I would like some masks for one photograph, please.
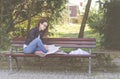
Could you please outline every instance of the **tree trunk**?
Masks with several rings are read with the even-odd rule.
[[[29,9],[28,10],[28,20],[27,29],[27,33],[28,33],[30,29],[31,21],[32,15],[31,17],[33,6],[33,2],[35,1],[32,1],[31,5],[28,5]]]
[[[91,0],[88,0],[85,11],[83,19],[81,25],[79,33],[78,38],[83,38],[84,34],[85,25],[87,20],[88,15],[91,3]]]

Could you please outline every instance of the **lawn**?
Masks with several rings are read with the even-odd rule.
[[[53,33],[50,37],[65,37],[65,38],[69,37],[74,38],[78,38],[78,36],[80,28],[81,25],[79,24],[64,24],[60,25],[54,25],[53,29],[54,28],[55,29],[49,30],[52,34]],[[97,46],[99,46],[100,37],[99,34],[92,31],[89,26],[86,26],[85,29],[84,34],[84,38],[96,38],[97,42]]]
[[[54,25],[54,27],[52,28],[55,28],[49,31],[53,33],[54,34],[50,36],[53,37],[70,37],[77,38],[78,36],[78,35],[80,28],[80,24],[66,24],[62,25]],[[84,37],[88,37],[89,38],[90,37],[99,38],[99,34],[97,33],[92,32],[92,31],[89,26],[86,26],[85,28]]]

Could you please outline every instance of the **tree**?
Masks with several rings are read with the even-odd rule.
[[[79,38],[83,38],[84,34],[85,25],[87,20],[88,15],[91,3],[91,0],[88,0],[85,11],[83,19],[81,24],[80,31],[78,36]]]
[[[100,36],[101,36],[100,39],[101,39],[100,41],[101,45],[105,47],[105,48],[116,49],[120,49],[120,35],[119,37],[120,31],[119,32],[120,28],[120,21],[119,23],[120,19],[120,17],[119,13],[120,15],[120,11],[119,7],[120,9],[120,3],[119,5],[120,1],[118,0],[109,0],[109,2],[106,0],[104,0],[104,4],[103,8],[102,8],[98,11],[94,13],[91,14],[91,12],[89,18],[88,17],[88,22],[89,26],[97,32],[99,32]]]
[[[105,9],[104,19],[104,23],[102,31],[102,45],[108,48],[115,49],[120,49],[120,35],[119,37],[120,31],[120,3],[119,5],[120,1],[118,0],[110,0],[110,2],[106,2],[104,7]]]
[[[0,47],[4,47],[6,45],[1,43],[5,43],[4,41],[7,39],[9,39],[11,32],[21,32],[22,35],[22,33],[27,33],[31,27],[30,25],[33,24],[30,22],[34,22],[31,20],[35,17],[39,17],[38,19],[40,19],[40,17],[47,17],[50,22],[51,23],[55,23],[61,16],[60,12],[65,8],[65,4],[67,3],[67,0],[0,0],[0,24],[1,22],[0,27],[1,27],[0,30],[0,41],[1,45]],[[21,23],[27,22],[25,21],[28,21],[26,26],[27,26],[26,28],[20,27],[19,28],[15,26]],[[27,31],[25,32],[22,31]]]

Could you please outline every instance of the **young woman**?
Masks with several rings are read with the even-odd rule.
[[[48,23],[46,19],[40,19],[39,23],[38,21],[38,26],[33,28],[29,31],[28,35],[24,44],[24,50],[23,50],[25,54],[32,54],[33,53],[42,57],[45,56],[48,51],[47,46],[48,45],[44,45],[42,41],[42,38],[45,33],[48,26]]]

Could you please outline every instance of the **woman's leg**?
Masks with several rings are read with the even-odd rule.
[[[24,51],[23,49],[24,53],[35,53],[35,51],[41,51],[45,53],[49,52],[45,49],[45,48],[43,43],[42,43],[41,39],[38,38],[34,39],[25,49],[24,47]]]

